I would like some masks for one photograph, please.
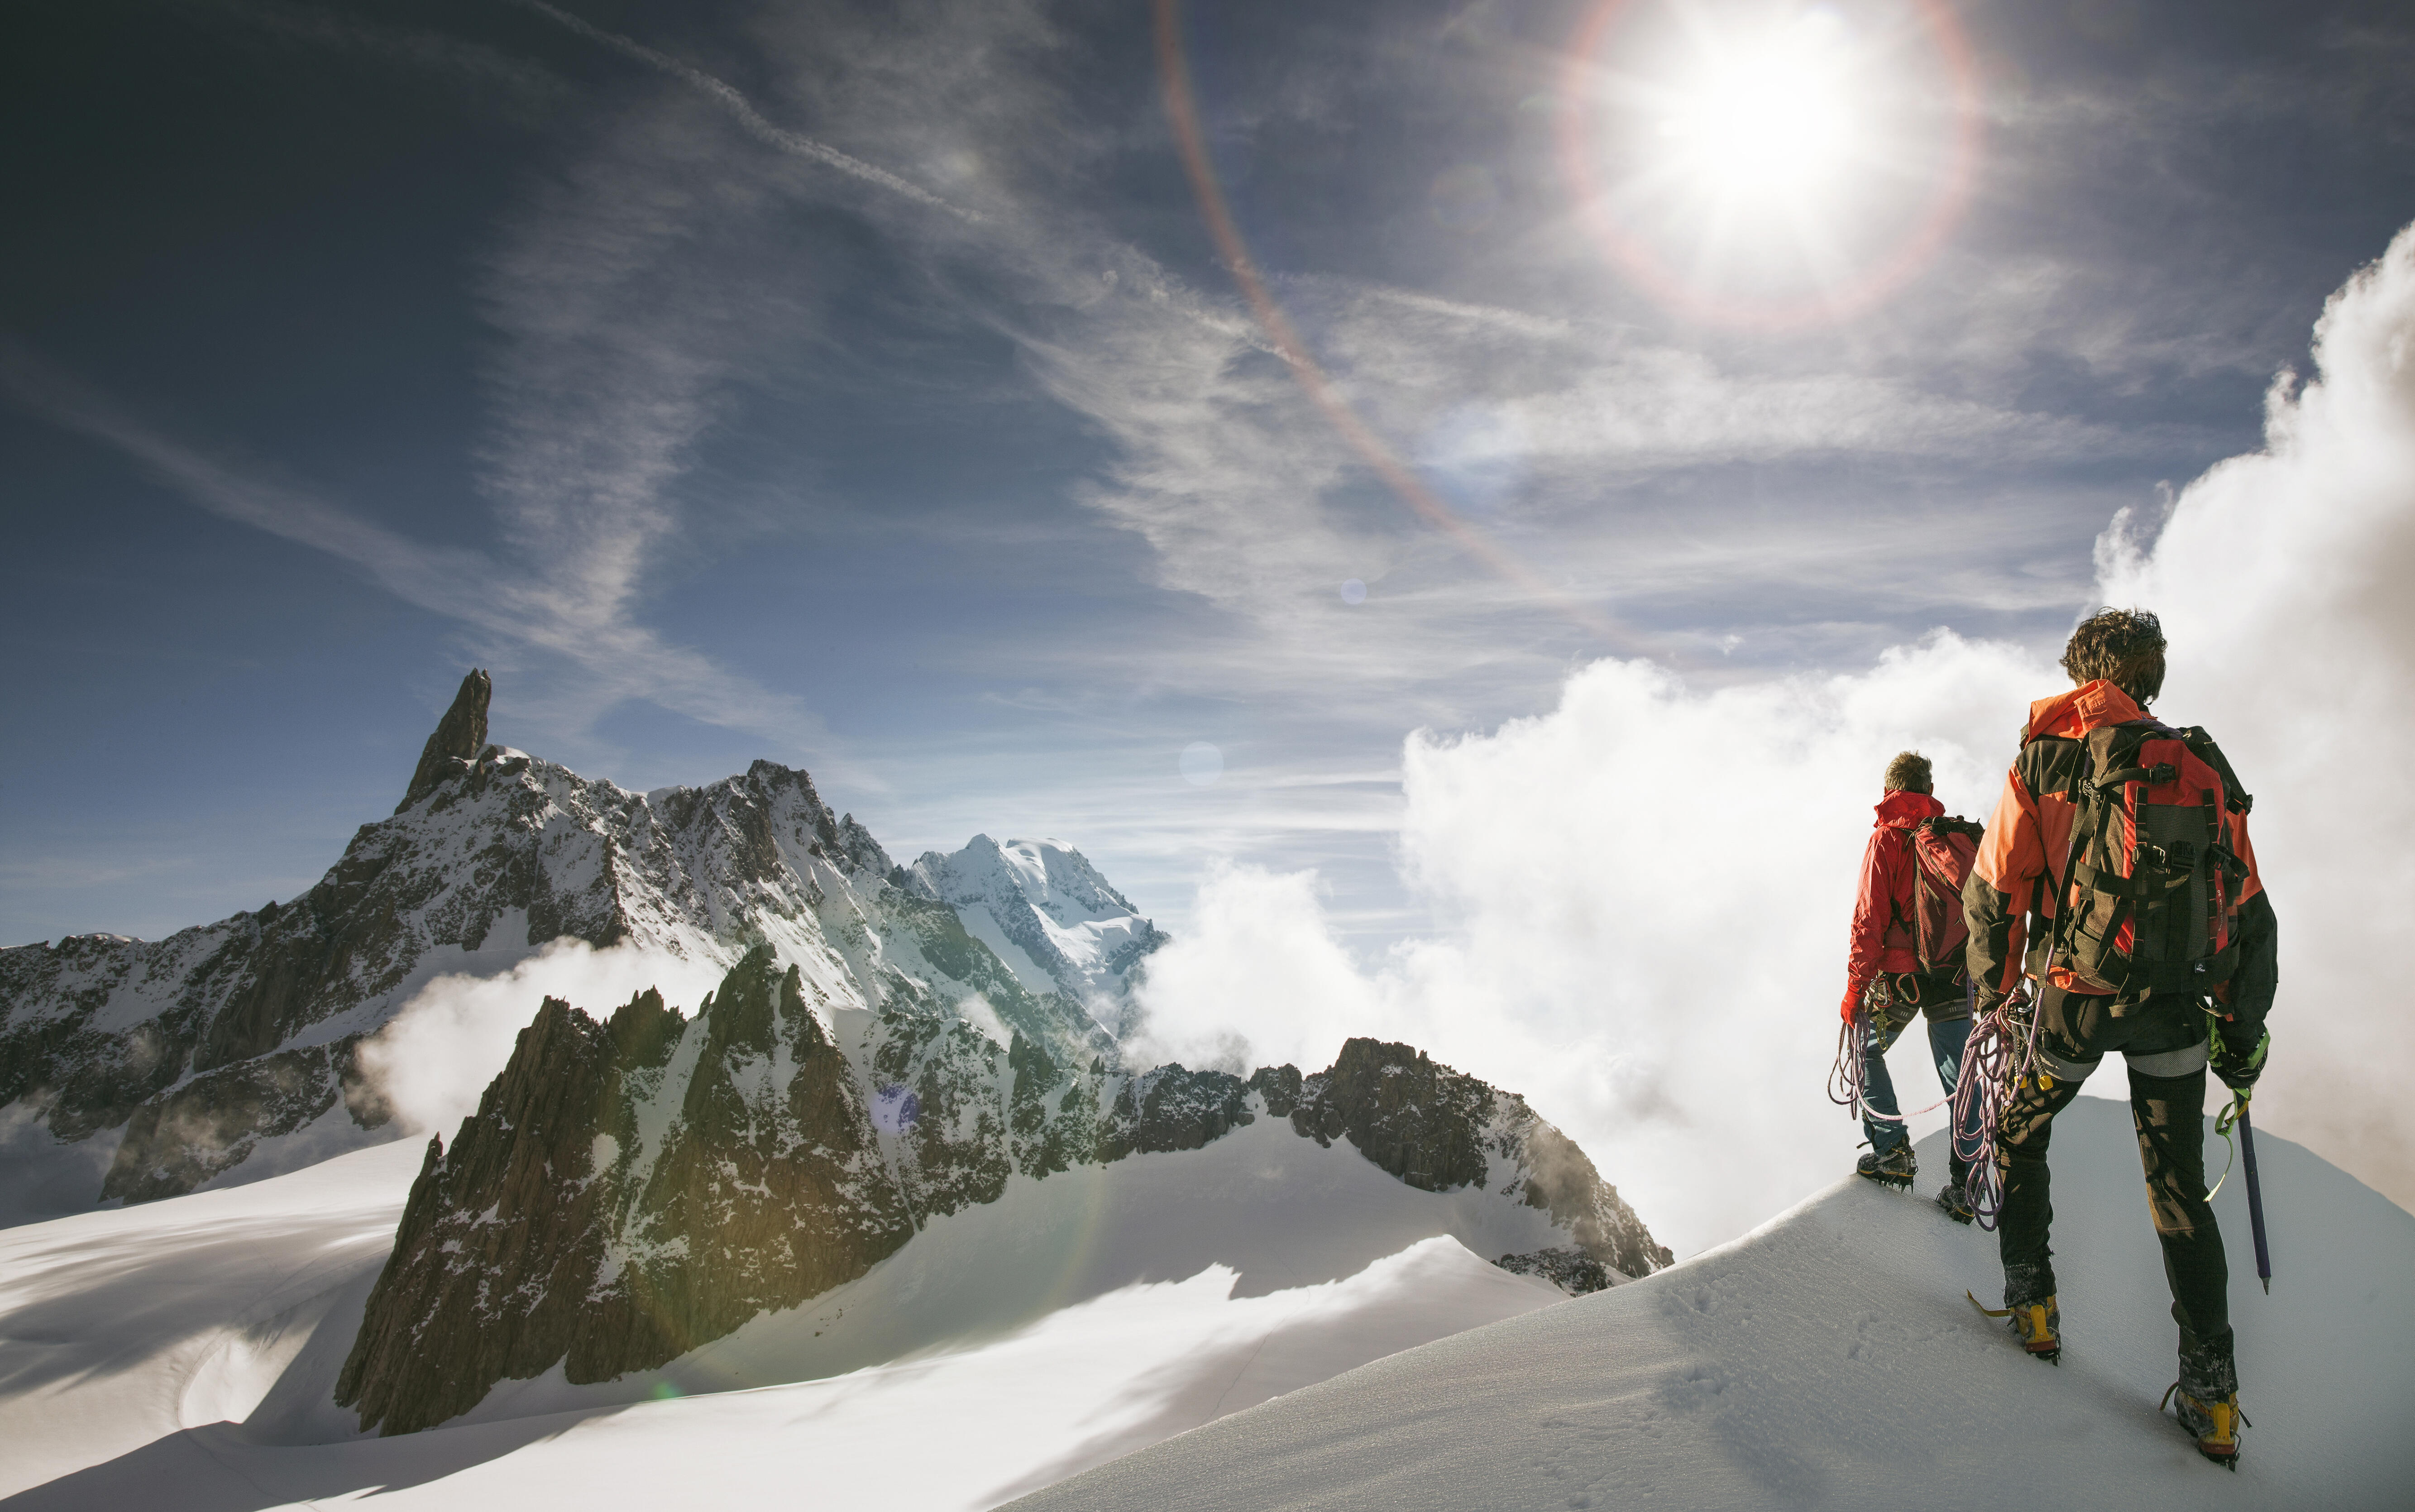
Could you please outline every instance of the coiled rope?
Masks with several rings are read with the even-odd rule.
[[[1892,990],[1883,973],[1873,980],[1852,1019],[1840,1024],[1838,1049],[1827,1084],[1831,1102],[1849,1109],[1852,1117],[1899,1123],[1947,1105],[1951,1096],[1908,1114],[1887,1114],[1868,1107],[1865,1065],[1871,1023],[1885,1014],[1892,1002]]]

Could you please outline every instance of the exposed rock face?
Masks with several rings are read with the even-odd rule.
[[[380,1099],[362,1084],[355,1060],[359,1035],[335,1041],[278,1052],[205,1072],[135,1108],[101,1189],[101,1196],[137,1203],[188,1192],[213,1175],[246,1160],[261,1139],[293,1133],[331,1111],[340,1099],[358,1128],[375,1129],[389,1116]]]
[[[1582,1251],[1563,1248],[1550,1248],[1527,1253],[1503,1255],[1494,1264],[1512,1273],[1538,1277],[1576,1296],[1604,1290],[1613,1284],[1610,1268]]]
[[[440,782],[466,771],[487,743],[488,713],[491,698],[491,680],[486,670],[473,668],[464,679],[455,699],[426,743],[404,797],[395,812],[398,813],[431,791]]]
[[[216,1072],[374,1033],[437,971],[499,972],[559,937],[641,946],[727,967],[760,940],[802,966],[805,996],[825,1010],[899,1009],[947,1018],[968,998],[1068,1065],[1085,1063],[1111,1041],[1069,995],[1028,989],[947,905],[899,887],[892,861],[854,819],[830,811],[804,772],[765,762],[711,786],[635,793],[505,748],[481,744],[489,680],[473,671],[432,738],[401,810],[357,831],[338,863],[299,898],[152,943],[96,935],[0,951],[0,1106],[25,1100],[61,1140],[129,1126],[107,1194],[137,1201],[175,1194],[232,1169],[295,1124],[296,1110],[351,1109],[361,1143],[387,1137],[368,1104],[344,1094],[345,1055],[299,1055],[189,1091]]]
[[[848,1065],[804,1001],[797,968],[778,969],[768,948],[750,951],[692,1019],[684,1022],[650,991],[601,1023],[549,998],[448,1153],[434,1140],[338,1386],[338,1400],[391,1434],[432,1425],[468,1410],[499,1380],[535,1375],[562,1361],[571,1382],[591,1382],[662,1363],[768,1310],[789,1307],[852,1279],[907,1241],[913,1229]]]
[[[1509,1096],[1400,1046],[1353,1040],[1332,1070],[1306,1078],[1288,1065],[1241,1077],[1173,1066],[1126,1075],[1102,1055],[1070,1064],[1019,1032],[1003,1047],[964,1022],[904,1001],[869,1017],[852,1067],[806,1003],[801,977],[760,947],[742,960],[693,1019],[682,1022],[649,992],[602,1024],[549,999],[450,1150],[432,1145],[338,1386],[338,1400],[382,1432],[409,1432],[466,1412],[501,1380],[535,1376],[562,1362],[571,1382],[597,1381],[659,1365],[771,1310],[791,1307],[862,1275],[935,1217],[998,1200],[1014,1174],[1034,1178],[1151,1152],[1194,1150],[1280,1109],[1301,1133],[1349,1140],[1378,1165],[1430,1191],[1478,1184],[1509,1203],[1544,1209],[1566,1243],[1499,1262],[1580,1293],[1668,1264],[1670,1259],[1571,1144]]]
[[[1573,1236],[1579,1252],[1628,1276],[1640,1276],[1672,1264],[1671,1252],[1654,1242],[1644,1225],[1573,1142],[1534,1114],[1519,1095],[1497,1091],[1480,1080],[1440,1065],[1409,1045],[1352,1038],[1329,1070],[1304,1079],[1291,1118],[1295,1130],[1324,1144],[1344,1136],[1371,1160],[1413,1187],[1435,1191],[1480,1183],[1542,1209]]]

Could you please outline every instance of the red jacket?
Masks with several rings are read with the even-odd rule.
[[[1915,867],[1900,831],[1944,814],[1943,804],[1930,795],[1900,790],[1888,792],[1875,809],[1877,823],[1865,852],[1850,938],[1848,982],[1840,1015],[1850,1022],[1871,980],[1880,973],[1901,974],[1918,970],[1911,922],[1914,909]]]

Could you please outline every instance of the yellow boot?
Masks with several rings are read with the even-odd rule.
[[[2009,1319],[2012,1329],[2024,1349],[2034,1356],[2058,1365],[2061,1349],[2059,1308],[2055,1297],[2050,1295],[2041,1302],[1990,1310],[1975,1301],[1975,1296],[1966,1293],[1974,1306],[1987,1317]]]
[[[2184,1391],[2177,1381],[2168,1390],[2163,1405],[2172,1405],[2182,1425],[2194,1435],[2199,1454],[2234,1471],[2240,1451],[2240,1428],[2249,1425],[2240,1410],[2235,1393],[2220,1400],[2205,1401]]]

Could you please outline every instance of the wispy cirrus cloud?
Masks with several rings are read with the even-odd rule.
[[[543,15],[572,32],[680,80],[724,108],[753,138],[783,153],[816,162],[927,207],[969,221],[981,220],[980,213],[955,204],[899,175],[771,121],[735,86],[690,64],[623,35],[600,28],[572,13],[540,0],[514,0],[524,8]]]
[[[831,741],[821,722],[802,701],[728,670],[703,652],[673,644],[631,618],[625,594],[582,592],[578,576],[517,568],[484,552],[420,542],[276,476],[268,470],[187,442],[139,418],[18,341],[0,339],[0,392],[26,412],[115,449],[159,481],[214,515],[347,561],[400,601],[456,621],[488,646],[555,656],[584,671],[605,702],[638,697],[703,722],[757,733],[790,750],[826,750]]]

